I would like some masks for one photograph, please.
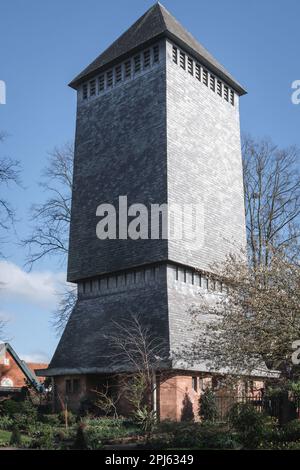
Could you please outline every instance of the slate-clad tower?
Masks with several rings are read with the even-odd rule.
[[[206,274],[215,262],[221,262],[228,253],[245,246],[245,233],[239,117],[239,97],[246,92],[236,81],[177,21],[163,6],[157,3],[69,84],[77,91],[77,118],[68,279],[78,285],[78,301],[47,371],[54,379],[60,394],[67,393],[74,407],[101,378],[112,372],[107,356],[110,345],[108,339],[113,321],[136,313],[151,325],[153,333],[164,337],[169,353],[187,340],[187,311],[196,301],[199,290],[206,292],[209,287]],[[119,196],[128,196],[128,206],[138,203],[150,208],[150,204],[200,204],[203,209],[203,238],[193,246],[184,239],[131,239],[99,240],[96,235],[97,206],[108,203],[118,207]],[[193,372],[175,363],[170,355],[164,365],[172,372],[170,378],[160,386],[159,404],[161,417],[179,419],[183,389],[196,394],[195,380],[208,374],[204,363],[195,365]]]

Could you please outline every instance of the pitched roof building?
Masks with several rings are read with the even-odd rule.
[[[49,365],[45,363],[24,362],[18,357],[9,344],[0,343],[0,393],[4,394],[7,392],[15,392],[20,390],[27,385],[28,381],[32,377],[42,383],[45,378],[41,375],[38,380],[35,375],[35,369],[46,369]],[[24,373],[29,370],[30,377]],[[12,353],[9,353],[11,349]]]

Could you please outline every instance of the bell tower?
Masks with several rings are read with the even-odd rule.
[[[68,280],[78,285],[78,300],[47,371],[63,394],[66,380],[77,380],[80,384],[71,397],[75,408],[99,377],[111,374],[112,370],[106,354],[110,346],[107,338],[114,321],[136,313],[150,325],[153,333],[165,338],[167,354],[162,367],[172,372],[172,381],[191,388],[194,379],[208,372],[203,364],[194,365],[193,371],[172,361],[172,351],[187,339],[187,309],[196,301],[199,290],[205,293],[209,289],[207,273],[228,254],[245,246],[245,231],[239,113],[239,99],[246,91],[161,4],[156,3],[106,50],[69,84],[77,92],[77,109],[74,174],[68,267]],[[200,208],[201,219],[196,240],[187,232],[181,237],[163,236],[162,230],[154,238],[150,219],[146,235],[132,238],[122,230],[121,210],[127,210],[128,224],[133,218],[129,208],[135,206],[138,215],[137,205],[145,207],[150,215],[153,205],[167,207],[168,216],[171,207]],[[168,382],[160,386],[160,417],[177,419],[182,396],[171,393]],[[111,220],[116,222],[116,236],[99,239],[97,235],[97,223],[108,214],[108,207],[114,207]],[[119,206],[126,198],[126,209]],[[176,213],[172,220],[178,222]]]

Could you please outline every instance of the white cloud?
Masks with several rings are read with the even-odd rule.
[[[20,300],[43,306],[51,307],[55,305],[58,299],[58,295],[62,292],[66,284],[65,277],[66,277],[65,273],[56,273],[49,271],[38,271],[26,272],[14,263],[5,261],[0,261],[0,298],[8,300]]]

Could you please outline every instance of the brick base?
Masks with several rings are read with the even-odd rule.
[[[173,421],[199,421],[199,399],[205,388],[209,387],[213,387],[217,396],[228,395],[228,389],[223,387],[216,389],[217,377],[215,376],[193,372],[183,372],[169,371],[157,375],[156,406],[157,411],[160,421],[168,420]],[[89,399],[92,400],[96,397],[95,390],[99,389],[108,384],[112,393],[118,393],[118,388],[119,380],[118,376],[84,375],[60,376],[54,378],[54,387],[55,391],[54,396],[54,407],[56,411],[62,411],[62,403],[67,403],[70,410],[77,412],[84,407],[84,402]],[[118,402],[118,414],[125,416],[130,415],[131,409],[130,405],[126,400],[121,398]],[[253,387],[252,392],[255,396],[256,391],[264,387],[263,381],[253,381]],[[235,391],[237,395],[242,394],[245,390],[245,384],[241,380]],[[71,386],[71,391],[67,392],[67,380]],[[76,389],[72,390],[73,381],[76,380]]]

